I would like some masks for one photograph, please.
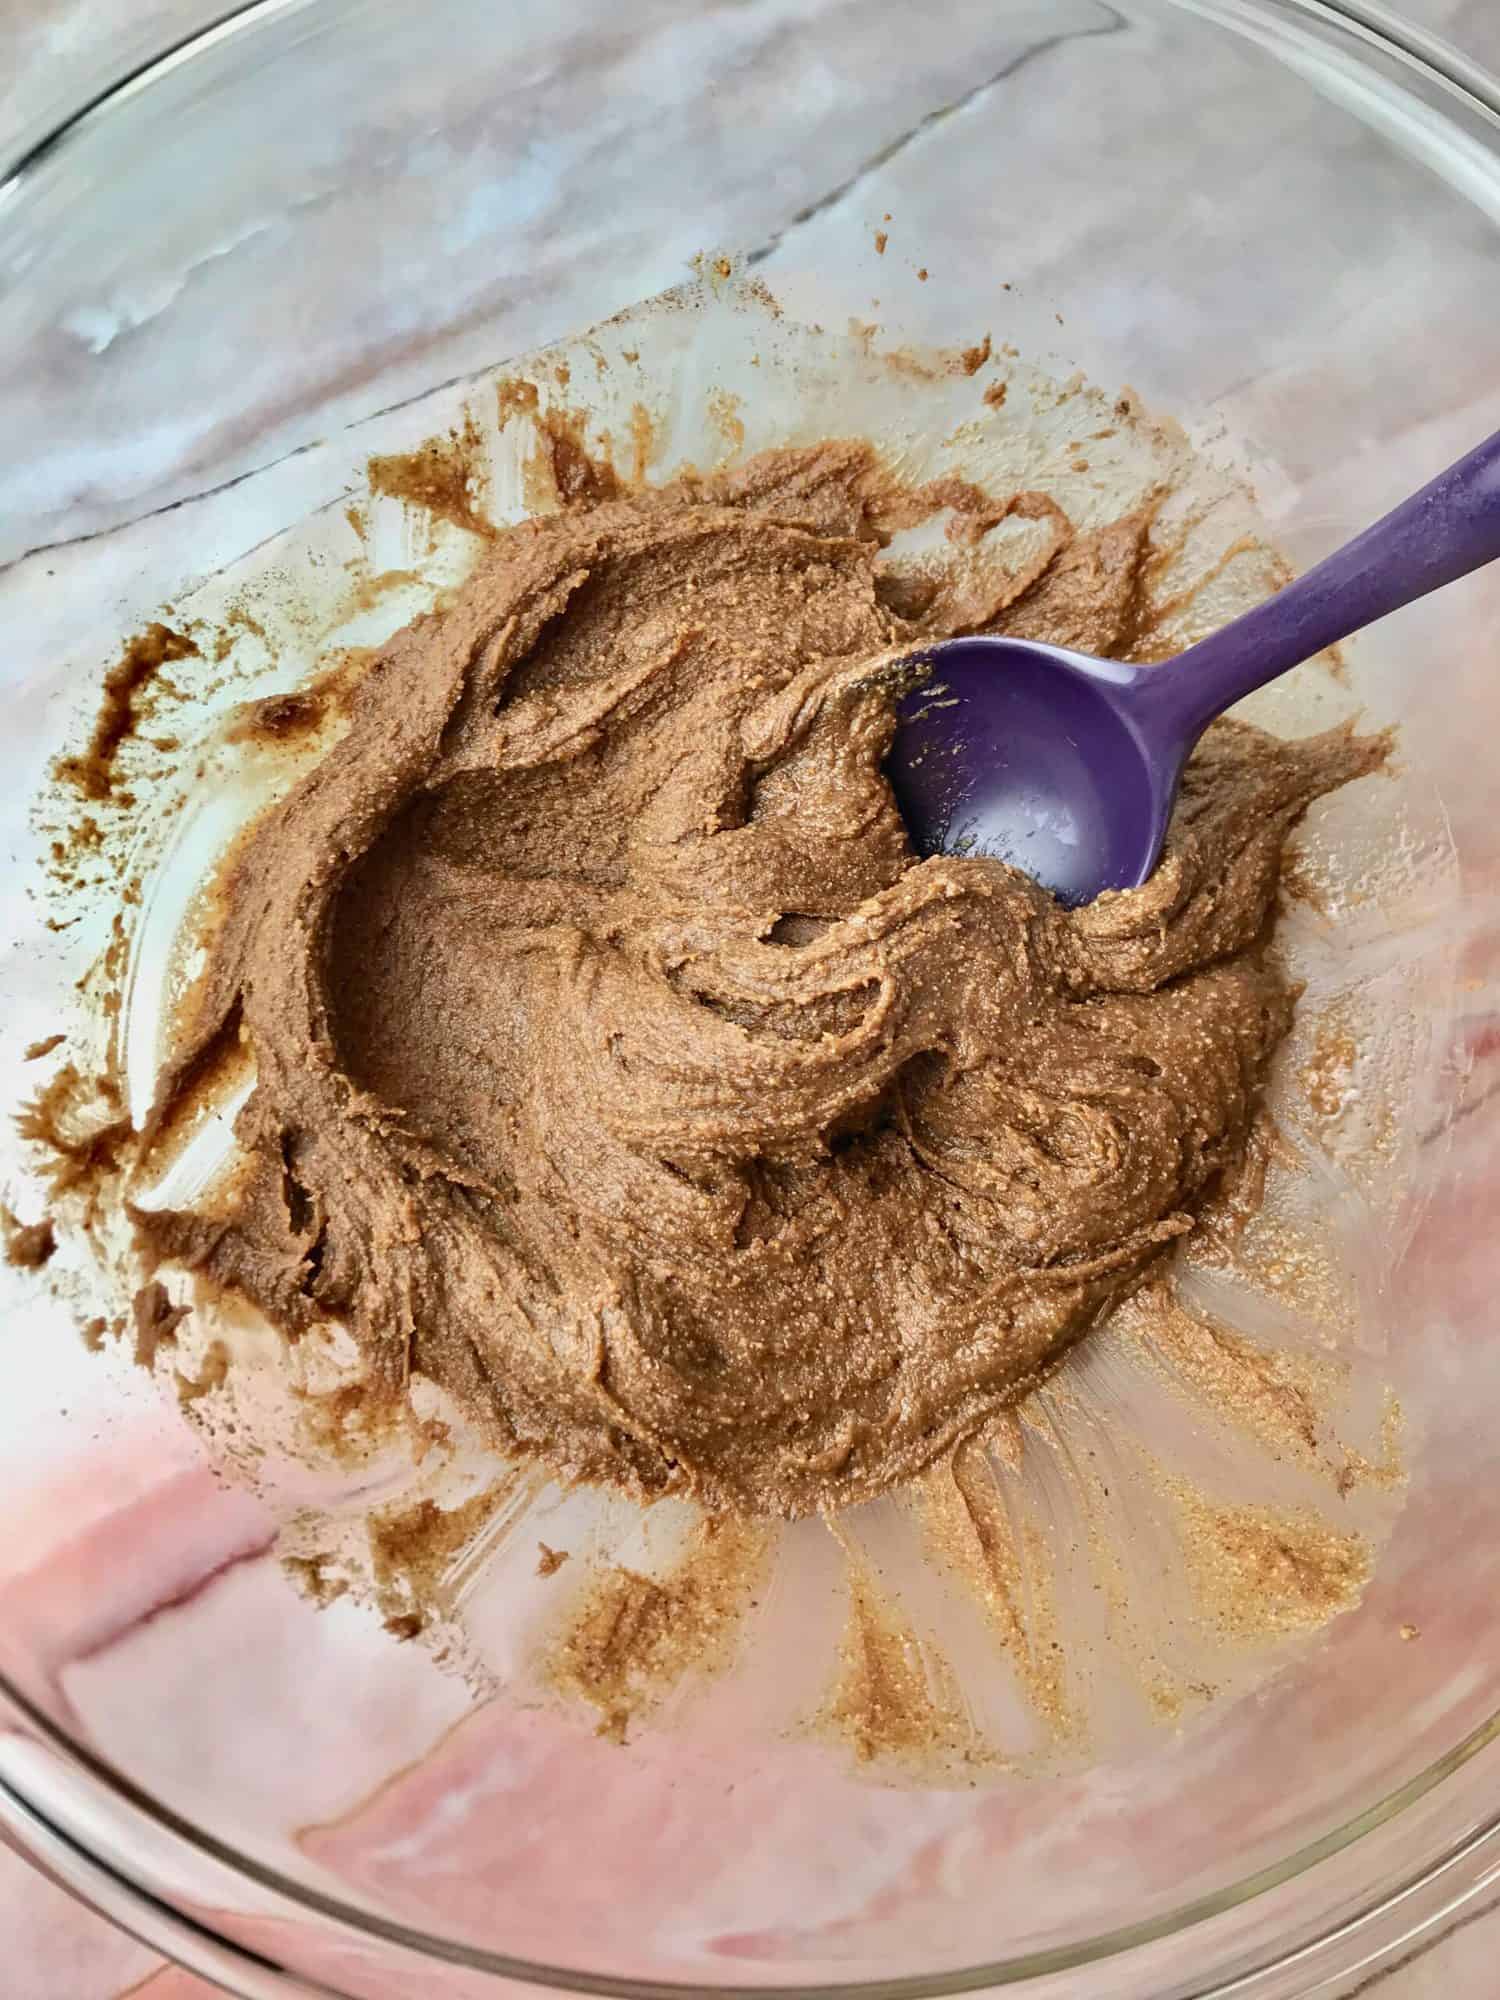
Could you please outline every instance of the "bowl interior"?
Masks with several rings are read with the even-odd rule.
[[[495,10],[324,2],[264,6],[101,105],[0,193],[0,394],[11,444],[0,478],[8,664],[0,1095],[19,1104],[47,1073],[25,1050],[48,1039],[99,938],[49,931],[27,894],[50,837],[29,803],[123,633],[309,515],[333,522],[370,456],[429,436],[486,370],[616,313],[726,252],[803,323],[875,322],[889,341],[1007,343],[1051,374],[1133,391],[1254,486],[1270,529],[1295,562],[1321,555],[1500,422],[1500,160],[1477,109],[1318,9],[948,0],[922,20],[883,0],[702,10],[649,0],[625,20],[593,0]],[[0,1665],[57,1751],[8,1774],[101,1850],[125,1839],[129,1871],[231,1935],[274,1953],[363,1995],[376,1975],[316,1959],[319,1898],[464,1958],[521,1960],[602,1981],[681,1981],[694,1988],[948,1978],[985,1964],[1034,1974],[1144,1925],[1168,1931],[1363,1830],[1351,1852],[1301,1878],[1293,1914],[1250,1903],[1220,1944],[1182,1930],[1139,1991],[1276,1954],[1276,1930],[1340,1913],[1471,1832],[1480,1809],[1461,1772],[1382,1826],[1386,1803],[1475,1752],[1500,1702],[1500,1503],[1488,1474],[1499,1394],[1486,1231],[1500,1165],[1495,917],[1500,851],[1485,757],[1500,583],[1481,576],[1387,622],[1350,649],[1351,683],[1277,713],[1301,727],[1357,706],[1400,725],[1401,823],[1332,810],[1309,836],[1380,877],[1306,934],[1328,990],[1413,1029],[1421,1057],[1394,1067],[1400,1184],[1343,1160],[1327,1201],[1370,1265],[1359,1322],[1339,1338],[1400,1396],[1409,1487],[1367,1596],[1260,1692],[1079,1768],[987,1785],[873,1784],[809,1742],[757,1734],[736,1699],[625,1751],[498,1689],[470,1686],[348,1601],[319,1609],[287,1586],[264,1504],[214,1476],[191,1431],[126,1355],[87,1352],[73,1303],[0,1266],[12,1357],[0,1409]],[[145,1846],[125,1804],[60,1754],[86,1748],[194,1834]],[[1,1165],[7,1202],[29,1217],[35,1163],[7,1123]],[[1107,1965],[1077,1972],[1069,1995],[1137,1991]],[[1106,1430],[1121,1408],[1100,1363],[1091,1386]],[[195,1875],[203,1834],[230,1865]]]

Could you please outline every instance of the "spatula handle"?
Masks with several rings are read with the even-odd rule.
[[[1500,435],[1499,431],[1357,537],[1257,607],[1177,657],[1154,683],[1152,707],[1192,736],[1232,703],[1355,631],[1500,557]]]

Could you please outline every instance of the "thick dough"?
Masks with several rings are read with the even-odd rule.
[[[971,557],[964,586],[935,588],[889,565],[883,527],[946,504],[985,528],[973,488],[899,495],[862,444],[836,443],[764,456],[736,475],[589,505],[501,532],[453,607],[399,632],[367,674],[350,731],[245,844],[164,1108],[226,1036],[249,1041],[259,1078],[238,1129],[249,1158],[228,1215],[138,1214],[151,1245],[243,1290],[292,1336],[322,1317],[345,1321],[391,1395],[418,1369],[454,1391],[506,1449],[536,1455],[560,1474],[757,1514],[840,1507],[914,1473],[1014,1402],[1161,1258],[1241,1152],[1294,996],[1266,950],[1284,833],[1313,797],[1374,767],[1382,748],[1344,732],[1290,744],[1238,723],[1215,724],[1189,769],[1165,861],[1147,886],[1070,913],[1002,863],[912,857],[881,770],[893,716],[892,652],[931,632],[979,626],[1111,650],[1135,643],[1142,519],[1077,537],[1044,495],[998,504],[1053,538],[1031,571],[998,581]]]

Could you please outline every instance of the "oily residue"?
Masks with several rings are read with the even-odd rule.
[[[1319,1022],[1312,1051],[1301,1073],[1302,1088],[1309,1106],[1317,1118],[1327,1122],[1337,1120],[1348,1107],[1355,1092],[1360,1051],[1358,1042],[1350,1027],[1334,1016]]]
[[[159,1352],[176,1347],[178,1327],[189,1317],[189,1307],[173,1302],[164,1285],[154,1278],[137,1291],[132,1302],[132,1317],[134,1337],[133,1357],[137,1365],[149,1371],[153,1369]]]
[[[526,419],[535,436],[522,471],[523,494],[529,511],[546,514],[564,508],[597,504],[617,497],[624,485],[615,469],[608,434],[591,445],[588,440],[589,419],[586,412],[555,403],[544,407],[539,385],[523,377],[503,377],[496,385],[497,415],[502,432],[516,419]],[[652,426],[643,406],[637,404],[631,420],[634,465],[629,484],[642,483],[653,445]]]
[[[449,1609],[447,1586],[457,1560],[514,1491],[514,1481],[506,1478],[450,1509],[430,1498],[373,1512],[367,1524],[372,1581],[388,1629],[401,1638],[414,1637]]]
[[[1012,1520],[985,1446],[971,1442],[924,1475],[914,1489],[929,1556],[952,1574],[962,1590],[981,1607],[997,1643],[1016,1675],[1028,1704],[1056,1741],[1075,1732],[1078,1722],[1070,1708],[1052,1584],[1051,1559],[1035,1530]]]
[[[658,1577],[620,1566],[604,1571],[592,1584],[549,1659],[548,1678],[561,1694],[584,1701],[599,1713],[598,1734],[624,1744],[631,1724],[649,1716],[690,1674],[717,1671],[729,1664],[747,1614],[757,1606],[769,1551],[768,1533],[760,1526],[725,1516],[705,1518],[685,1553],[665,1575]]]
[[[382,605],[384,599],[393,592],[411,587],[426,588],[425,580],[419,570],[397,567],[357,575],[346,595],[345,606],[348,616],[370,611]],[[345,659],[357,654],[369,659],[375,649],[368,648],[343,648]]]
[[[305,690],[271,696],[249,704],[226,732],[225,741],[230,742],[256,740],[284,742],[312,734],[321,724],[325,713],[323,700],[315,690]]]
[[[1169,1388],[1254,1440],[1275,1457],[1297,1461],[1336,1476],[1323,1448],[1324,1425],[1338,1371],[1329,1362],[1262,1347],[1186,1304],[1168,1279],[1150,1282],[1116,1313],[1109,1332],[1133,1344],[1162,1377]]]
[[[1201,1615],[1226,1639],[1247,1642],[1315,1630],[1358,1603],[1370,1576],[1372,1552],[1362,1535],[1337,1532],[1309,1510],[1284,1511],[1262,1506],[1218,1503],[1177,1479],[1164,1481],[1175,1503],[1186,1565]]]
[[[334,649],[323,657],[327,663],[315,677],[299,687],[245,703],[232,716],[223,732],[224,743],[254,743],[271,747],[301,745],[319,733],[332,717],[350,715],[357,700],[360,680],[378,654],[374,647],[349,646]],[[363,577],[350,590],[346,604],[351,613],[369,610],[389,591],[420,580],[415,571],[393,570]]]
[[[1342,1498],[1365,1486],[1392,1493],[1405,1485],[1407,1477],[1403,1444],[1405,1417],[1399,1398],[1389,1388],[1385,1394],[1377,1456],[1372,1457],[1352,1446],[1345,1446],[1335,1481]]]
[[[959,359],[961,370],[966,375],[972,375],[978,372],[992,356],[992,336],[987,332],[978,343],[960,350]]]
[[[560,409],[550,409],[535,416],[536,443],[527,465],[526,490],[528,503],[544,507],[581,508],[603,503],[618,496],[622,486],[610,457],[607,440],[591,449],[587,443],[587,416]]]
[[[849,1598],[835,1682],[816,1724],[835,1735],[861,1764],[919,1765],[928,1772],[941,1765],[981,1766],[995,1762],[994,1752],[981,1741],[966,1711],[956,1675],[936,1645],[921,1639],[893,1597],[881,1585],[867,1560],[835,1529],[846,1555]]]
[[[122,745],[132,734],[140,718],[142,698],[167,664],[199,655],[200,649],[192,638],[161,622],[153,622],[127,643],[119,661],[105,674],[100,705],[89,741],[81,753],[60,758],[54,766],[55,775],[91,799],[103,802],[114,793],[117,755]]]
[[[632,406],[630,419],[631,455],[630,483],[632,487],[644,487],[649,468],[657,453],[657,434],[651,415],[643,403],[637,401]],[[743,443],[743,426],[739,437]]]
[[[116,1088],[106,1079],[86,1079],[72,1062],[61,1066],[55,1077],[16,1112],[16,1127],[22,1138],[44,1149],[46,1157],[41,1171],[51,1194],[55,1197],[77,1189],[92,1197],[100,1192],[102,1183],[119,1172],[122,1149],[132,1130],[129,1119],[121,1114]]]
[[[496,531],[485,511],[488,482],[484,437],[471,413],[466,415],[461,425],[407,453],[371,456],[367,470],[370,489],[475,535],[490,539]]]
[[[352,1587],[349,1577],[343,1573],[332,1555],[320,1551],[310,1555],[288,1554],[280,1556],[280,1566],[297,1591],[322,1609],[350,1593]]]
[[[540,393],[537,384],[522,377],[501,377],[496,384],[497,416],[502,432],[515,417],[534,417],[540,406]]]
[[[731,457],[743,450],[747,434],[745,422],[741,414],[742,399],[728,390],[718,390],[711,393],[707,400],[708,415],[724,441],[727,456]]]

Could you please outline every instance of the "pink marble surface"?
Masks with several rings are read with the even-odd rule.
[[[0,107],[0,152],[44,130],[55,113],[143,54],[217,11],[197,0],[152,0],[150,5],[130,5],[127,0],[5,0],[0,9],[0,71],[13,85]],[[7,2000],[111,2000],[130,1992],[154,2000],[206,2000],[212,1989],[110,1927],[35,1872],[22,1858],[0,1846],[0,1991]],[[1480,1908],[1428,1939],[1403,1962],[1339,1997],[1377,1989],[1381,2000],[1439,2000],[1455,1994],[1481,2000],[1500,1993],[1500,1909]],[[1407,14],[1448,34],[1491,67],[1500,70],[1500,11],[1491,0],[1407,0]],[[1424,412],[1427,440],[1456,448],[1465,440],[1469,403],[1482,402],[1493,384],[1477,384],[1457,365],[1445,376],[1451,403]],[[181,1754],[191,1755],[191,1737],[185,1730]]]

